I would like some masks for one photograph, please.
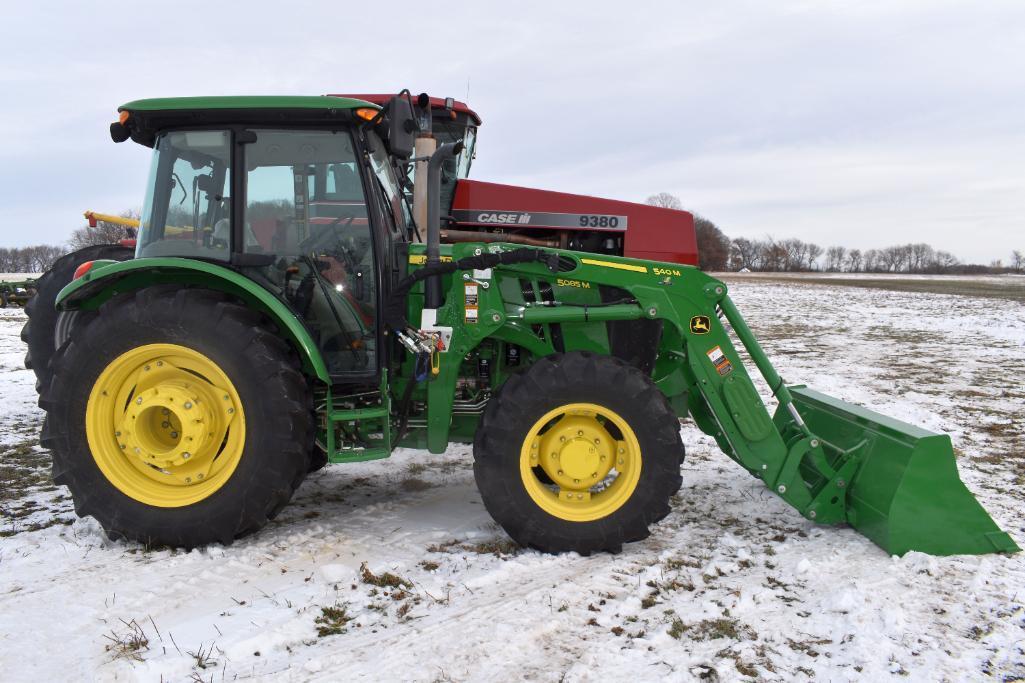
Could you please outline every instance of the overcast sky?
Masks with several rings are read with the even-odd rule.
[[[823,1],[618,3],[592,2],[322,2],[250,0],[231,7],[228,3],[175,1],[158,3],[18,3],[5,9],[0,27],[0,191],[3,201],[2,246],[64,241],[87,208],[111,213],[141,206],[150,151],[131,143],[113,145],[106,130],[120,103],[141,97],[218,94],[319,94],[342,91],[421,91],[468,100],[484,119],[473,178],[637,201],[662,190],[678,195],[686,207],[713,219],[730,237],[788,237],[863,248],[923,240],[971,261],[987,263],[1025,245],[1025,2],[827,2]]]

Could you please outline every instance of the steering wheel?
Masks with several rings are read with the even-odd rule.
[[[318,230],[298,244],[298,248],[301,253],[308,253],[327,245],[325,243],[337,237],[333,229],[344,220],[347,221],[344,227],[350,226],[356,217],[355,212],[351,215],[338,217],[327,226]]]

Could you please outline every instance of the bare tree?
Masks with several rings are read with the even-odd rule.
[[[1012,251],[1011,266],[1016,273],[1020,273],[1025,267],[1025,253],[1019,250]]]
[[[958,259],[953,255],[945,251],[936,251],[934,259],[934,269],[941,273],[945,272],[958,265],[959,263]]]
[[[776,272],[784,270],[787,262],[787,250],[783,244],[771,236],[767,236],[766,240],[761,243],[762,248],[760,258],[762,270]]]
[[[737,238],[731,242],[731,252],[730,261],[732,270],[740,270],[746,268],[749,270],[757,270],[759,267],[759,255],[761,247],[759,242],[750,240],[745,238]]]
[[[846,264],[846,270],[849,272],[860,272],[862,267],[862,253],[860,249],[852,249],[847,253]]]
[[[842,246],[831,246],[826,251],[825,270],[829,272],[838,272],[842,270],[844,266],[846,254],[846,248]]]
[[[667,192],[662,192],[649,196],[645,201],[646,204],[659,207],[679,210],[683,210],[683,205],[680,199],[676,196]]]
[[[823,249],[820,245],[812,243],[808,243],[806,253],[806,266],[808,270],[817,270],[817,262],[823,253]]]
[[[876,249],[869,249],[864,254],[864,272],[875,272],[880,268],[881,252]]]

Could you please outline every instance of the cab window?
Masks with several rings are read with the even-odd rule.
[[[162,134],[156,142],[149,183],[138,235],[137,257],[174,256],[228,260],[230,253],[230,133],[226,131],[180,131]]]
[[[263,277],[292,304],[316,339],[332,374],[369,373],[377,369],[376,340],[377,298],[373,243],[363,184],[351,137],[347,132],[288,130],[254,130],[256,141],[246,145],[247,187],[243,229],[245,253],[268,254],[271,265],[261,268]]]

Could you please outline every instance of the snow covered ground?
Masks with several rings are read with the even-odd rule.
[[[646,539],[613,556],[546,556],[514,547],[485,513],[474,487],[468,447],[454,447],[441,457],[407,449],[382,462],[330,466],[309,478],[283,514],[254,538],[186,553],[108,541],[92,519],[76,519],[66,491],[48,484],[47,456],[37,445],[39,420],[31,373],[22,369],[21,310],[0,310],[0,390],[6,407],[0,422],[0,677],[8,681],[87,679],[130,681],[240,680],[745,680],[1021,680],[1025,673],[1025,556],[935,558],[915,553],[895,559],[850,529],[819,527],[803,519],[735,465],[692,427],[685,427],[684,483],[674,512]],[[734,298],[786,378],[953,436],[963,478],[1003,528],[1025,544],[1022,487],[1025,483],[1025,306],[1015,301],[747,280],[735,284]]]

